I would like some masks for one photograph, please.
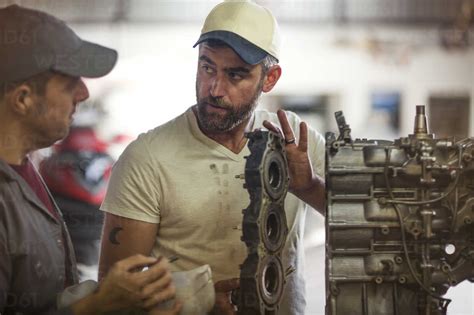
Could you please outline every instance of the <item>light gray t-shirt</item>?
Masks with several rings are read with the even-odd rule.
[[[245,244],[241,240],[242,210],[249,206],[250,201],[248,192],[243,187],[244,180],[234,177],[245,172],[245,156],[251,155],[247,146],[237,154],[204,135],[199,128],[196,118],[190,107],[186,112],[169,122],[141,135],[128,146],[114,167],[106,198],[102,205],[101,210],[123,217],[158,224],[159,228],[153,251],[153,255],[178,256],[179,260],[172,264],[173,271],[189,270],[205,264],[211,265],[214,281],[238,277],[240,273],[239,267],[247,256]],[[289,231],[287,243],[283,252],[283,262],[285,271],[290,264],[297,270],[289,276],[280,310],[280,314],[304,314],[305,301],[303,240],[303,232],[305,216],[305,204],[289,192],[285,202],[285,208]],[[322,176],[324,169],[324,141],[322,136],[309,128],[309,152],[315,172]],[[279,125],[276,114],[265,111],[256,111],[253,129],[262,127],[263,120],[269,120]],[[288,118],[298,141],[300,119],[294,114],[287,111]]]

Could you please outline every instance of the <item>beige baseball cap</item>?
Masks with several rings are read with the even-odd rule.
[[[259,5],[248,0],[228,0],[219,4],[213,8],[207,17],[203,26],[200,37],[193,47],[201,43],[211,39],[221,40],[231,47],[246,63],[254,65],[259,63],[269,54],[278,60],[281,40],[279,29],[276,19],[269,10]]]

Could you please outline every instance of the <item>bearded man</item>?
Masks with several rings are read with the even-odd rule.
[[[294,114],[279,111],[277,115],[256,109],[260,95],[272,91],[283,72],[278,64],[280,39],[277,22],[268,10],[249,1],[227,1],[216,6],[207,17],[200,36],[194,47],[199,46],[196,85],[197,103],[180,116],[142,135],[127,148],[114,168],[107,195],[101,209],[106,212],[104,235],[120,230],[118,242],[112,243],[107,237],[103,238],[99,273],[105,273],[115,261],[133,254],[176,256],[180,258],[171,266],[177,271],[189,270],[205,264],[211,265],[217,295],[214,314],[232,314],[236,311],[229,301],[229,292],[238,287],[239,266],[247,256],[245,244],[241,240],[242,211],[249,204],[249,197],[240,180],[234,177],[245,169],[245,157],[250,154],[244,132],[264,126],[283,135],[285,139],[290,173],[290,190],[285,203],[289,234],[283,253],[284,267],[292,266],[297,270],[288,279],[280,310],[281,314],[304,314],[305,299],[303,272],[304,259],[302,241],[306,203],[322,212],[325,203],[323,174],[324,166],[324,142],[322,136],[311,129]]]

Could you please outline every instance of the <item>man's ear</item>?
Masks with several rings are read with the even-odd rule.
[[[282,73],[282,68],[278,65],[273,65],[268,71],[265,77],[264,82],[262,89],[262,91],[266,93],[270,91],[271,91],[278,81]]]
[[[11,104],[11,109],[16,113],[21,115],[25,115],[30,111],[34,104],[34,100],[35,94],[31,87],[26,84],[21,84],[6,95],[7,103]]]

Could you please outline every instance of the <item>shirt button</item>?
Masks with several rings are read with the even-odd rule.
[[[61,246],[62,246],[62,240],[60,239],[58,239],[57,242],[58,245]]]

